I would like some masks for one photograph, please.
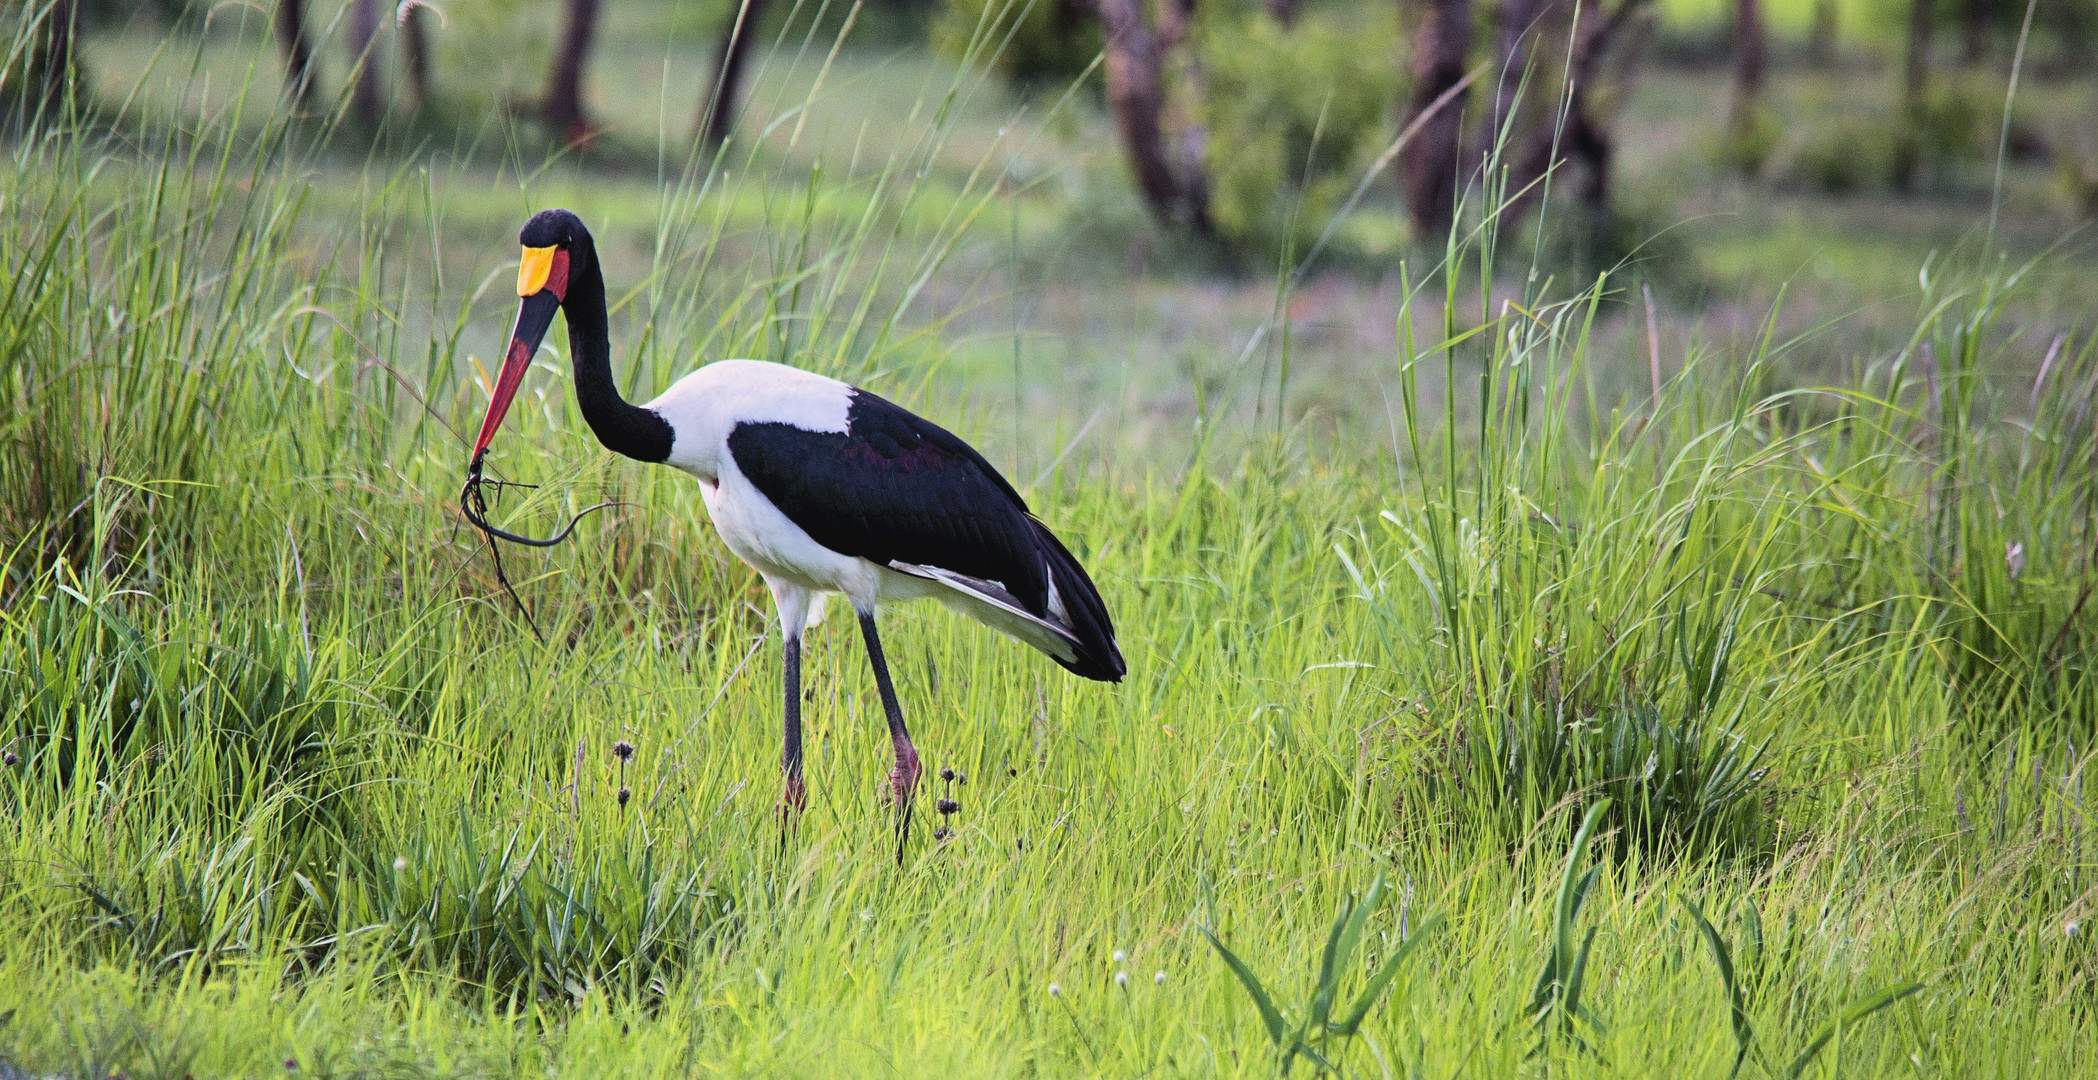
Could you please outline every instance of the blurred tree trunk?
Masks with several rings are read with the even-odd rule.
[[[1212,232],[1208,214],[1209,192],[1204,161],[1206,150],[1206,128],[1197,111],[1189,106],[1207,99],[1206,75],[1198,52],[1191,51],[1183,57],[1180,76],[1181,93],[1169,96],[1161,124],[1168,133],[1178,132],[1179,155],[1173,166],[1182,186],[1183,204],[1190,209],[1191,222],[1199,234],[1206,236]],[[1196,0],[1164,0],[1160,18],[1159,40],[1161,59],[1172,57],[1186,41],[1195,15]]]
[[[1932,37],[1932,0],[1911,0],[1907,20],[1907,36],[1903,70],[1900,130],[1897,134],[1892,179],[1897,187],[1907,191],[1913,187],[1921,165],[1922,135],[1928,112],[1929,57]]]
[[[557,134],[571,143],[579,142],[590,136],[590,125],[582,97],[585,66],[593,42],[600,4],[599,0],[567,0],[564,30],[558,44],[550,77],[549,89],[543,105],[543,118]]]
[[[1760,0],[1736,0],[1734,35],[1734,75],[1730,108],[1730,124],[1736,139],[1749,137],[1755,121],[1766,72],[1766,35]]]
[[[1408,210],[1417,234],[1424,238],[1445,234],[1454,220],[1460,165],[1464,95],[1460,95],[1422,125],[1414,152],[1403,159],[1402,177],[1407,197]],[[1471,0],[1420,0],[1423,18],[1413,37],[1413,87],[1403,126],[1412,123],[1444,93],[1463,80],[1471,46]]]
[[[1962,0],[1961,16],[1962,28],[1962,64],[1970,67],[1978,65],[1986,59],[1988,44],[1989,0]]]
[[[739,115],[740,88],[751,46],[765,7],[765,0],[742,0],[719,42],[713,68],[713,76],[707,85],[698,127],[703,146],[717,148],[726,141]]]
[[[1500,37],[1495,71],[1496,85],[1492,113],[1480,132],[1475,157],[1483,161],[1492,154],[1501,138],[1509,117],[1518,106],[1518,92],[1528,71],[1535,42],[1543,35],[1542,25],[1553,0],[1504,0],[1496,14]]]
[[[1168,155],[1162,118],[1165,106],[1164,64],[1165,50],[1146,17],[1143,0],[1096,0],[1096,11],[1104,27],[1106,62],[1106,89],[1110,110],[1146,206],[1157,221],[1168,226],[1184,224],[1203,237],[1214,234],[1207,210],[1206,187],[1199,175],[1183,179]],[[1172,8],[1184,13],[1187,9],[1175,3]]]
[[[377,37],[378,25],[377,0],[352,0],[348,13],[346,42],[349,51],[353,75],[352,104],[354,115],[368,128],[375,128],[380,122],[383,107],[379,85]]]
[[[1833,60],[1839,29],[1839,11],[1836,0],[1815,0],[1813,11],[1808,50],[1810,58],[1815,64],[1827,64]]]
[[[1649,0],[1624,0],[1605,16],[1598,7],[1578,9],[1567,76],[1571,85],[1566,94],[1564,126],[1554,117],[1531,127],[1508,190],[1517,193],[1503,212],[1503,228],[1514,224],[1543,199],[1543,186],[1537,182],[1560,161],[1580,165],[1580,181],[1573,191],[1578,202],[1593,213],[1608,210],[1615,144],[1606,125],[1595,113],[1593,96],[1605,57]]]
[[[312,106],[315,89],[313,79],[314,52],[305,29],[305,0],[278,0],[274,18],[274,30],[286,64],[286,94],[302,109]]]
[[[1292,25],[1296,14],[1297,0],[1263,0],[1263,6],[1267,14],[1279,24],[1286,28]]]
[[[420,0],[411,0],[400,8],[399,27],[402,33],[403,64],[405,77],[417,108],[421,108],[430,99],[429,62],[429,45],[427,31],[427,14]]]
[[[69,89],[75,78],[77,32],[81,14],[78,0],[54,0],[46,17],[48,22],[44,63],[44,100],[54,109],[62,107]]]

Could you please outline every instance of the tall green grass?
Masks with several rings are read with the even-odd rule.
[[[108,110],[21,129],[0,187],[0,324],[10,396],[0,431],[0,744],[11,757],[0,774],[0,1061],[77,1076],[332,1074],[1271,1075],[1273,1030],[1204,930],[1269,988],[1314,987],[1299,1018],[1340,1014],[1340,988],[1377,987],[1357,1028],[1298,1039],[1352,1075],[2075,1075],[2092,1040],[2091,825],[2082,779],[2092,740],[2093,335],[2006,324],[2015,268],[1931,269],[1912,340],[1824,387],[1786,382],[1817,341],[1765,339],[1746,355],[1669,354],[1642,333],[1612,356],[1594,331],[1645,302],[1612,278],[1566,286],[1509,272],[1487,219],[1409,275],[1395,356],[1364,359],[1397,379],[1396,451],[1344,452],[1278,436],[1176,462],[1045,472],[1029,497],[1093,568],[1120,626],[1133,676],[1112,691],[1067,679],[1015,647],[933,610],[892,614],[892,651],[929,765],[956,767],[954,831],[893,863],[872,684],[850,627],[818,630],[805,661],[812,809],[792,835],[776,823],[775,654],[762,587],[714,543],[691,485],[611,459],[575,423],[559,362],[536,367],[493,464],[537,489],[500,510],[520,526],[615,493],[636,504],[570,546],[510,564],[546,641],[509,614],[483,551],[449,515],[481,389],[475,355],[500,343],[509,237],[449,222],[458,178],[401,169],[354,193],[315,183],[316,130],[242,119],[265,104],[233,98],[224,112],[153,136]],[[881,161],[787,166],[796,119],[704,160],[666,160],[654,227],[603,229],[615,268],[615,341],[638,397],[706,358],[756,354],[868,380],[908,402],[952,402],[939,314],[921,307],[999,196],[997,160],[954,189],[924,179],[968,75],[929,90],[911,150]],[[822,65],[830,43],[787,36],[771,62]],[[1602,398],[1629,368],[1648,392]]]

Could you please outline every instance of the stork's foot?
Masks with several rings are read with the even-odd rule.
[[[898,747],[895,762],[889,775],[894,805],[901,811],[908,810],[923,772],[918,755],[914,747],[907,743]]]
[[[900,868],[903,864],[910,828],[915,790],[923,771],[917,752],[908,742],[898,744],[895,763],[890,774],[892,796],[898,813],[897,836],[897,862]]]

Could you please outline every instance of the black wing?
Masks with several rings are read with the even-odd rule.
[[[1023,499],[990,463],[956,435],[872,393],[854,390],[844,432],[814,432],[785,423],[739,423],[726,440],[737,466],[758,490],[813,539],[829,549],[882,564],[901,563],[932,567],[1002,585],[1029,613],[1068,626],[1080,655],[1058,663],[1087,678],[1118,680],[1126,671],[1105,606],[1084,570],[1050,531],[1032,517]],[[1051,579],[1064,611],[1050,612]]]
[[[794,523],[826,548],[886,565],[895,561],[935,567],[1001,584],[1036,616],[1046,613],[1048,588],[1047,563],[1035,539],[1035,526],[1021,497],[981,455],[952,433],[875,395],[854,390],[845,432],[813,432],[785,423],[739,423],[728,436],[728,448],[745,476]]]

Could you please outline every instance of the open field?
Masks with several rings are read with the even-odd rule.
[[[884,47],[776,54],[748,115],[781,122],[743,158],[694,165],[647,134],[685,124],[705,60],[645,20],[614,23],[599,65],[605,144],[556,160],[509,123],[418,122],[370,139],[283,119],[260,31],[159,43],[138,28],[96,31],[100,115],[10,136],[0,188],[0,810],[0,1076],[1269,1076],[1279,1069],[1267,1019],[1208,931],[1272,990],[1283,1041],[1311,1016],[1338,1021],[1381,972],[1353,1034],[1313,1024],[1291,1069],[1361,1076],[2098,1076],[2098,826],[2084,778],[2097,741],[2098,274],[2043,165],[2010,164],[1992,232],[1993,161],[1969,165],[1919,195],[1832,195],[1786,178],[1720,178],[1698,143],[1723,84],[1696,69],[1648,72],[1625,103],[1624,201],[1670,241],[1653,260],[1596,282],[1487,230],[1416,244],[1388,195],[1371,197],[1328,269],[1283,288],[1266,269],[1216,268],[1141,220],[1093,100],[1025,98],[943,61]],[[494,450],[504,524],[537,533],[602,498],[626,500],[560,548],[502,553],[540,634],[513,607],[455,497],[511,313],[516,224],[553,204],[581,211],[606,247],[616,371],[644,399],[702,360],[757,355],[860,380],[977,442],[1087,563],[1113,611],[1131,673],[1119,687],[1077,682],[1022,647],[928,606],[885,614],[888,647],[922,753],[961,810],[896,857],[879,704],[849,618],[813,630],[804,669],[811,808],[789,832],[777,816],[779,638],[763,583],[718,544],[691,480],[601,451],[574,410],[564,334],[553,334]],[[1787,82],[1772,105],[1813,122],[1830,97],[1886,109],[1883,70],[1867,63]],[[2070,141],[2096,111],[2088,79],[2029,86],[2036,120]],[[1375,887],[1346,953],[1315,992],[1337,911]],[[487,94],[524,85],[490,63]]]

